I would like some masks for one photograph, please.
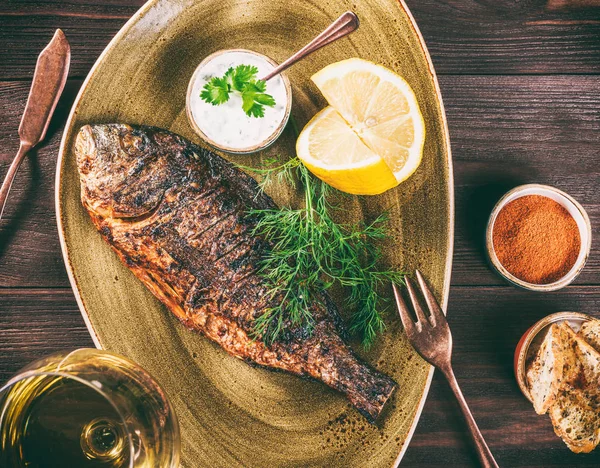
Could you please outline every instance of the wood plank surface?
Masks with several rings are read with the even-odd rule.
[[[600,289],[595,286],[570,287],[551,296],[531,294],[508,286],[472,287],[452,287],[449,305],[449,320],[455,340],[454,361],[456,375],[480,427],[501,467],[560,466],[600,466],[600,451],[587,455],[573,455],[554,434],[548,416],[537,416],[528,401],[521,395],[513,376],[512,360],[515,346],[523,332],[530,324],[548,314],[562,310],[581,310],[600,318]],[[0,303],[3,307],[0,317],[0,382],[8,378],[21,367],[37,358],[58,350],[93,345],[81,318],[70,289],[36,289],[0,288]],[[436,374],[423,414],[402,466],[469,466],[475,463],[458,408],[440,374]]]
[[[600,466],[600,452],[574,456],[554,434],[547,416],[538,416],[520,393],[513,376],[512,356],[521,333],[539,318],[559,310],[576,310],[600,317],[600,145],[600,0],[406,0],[425,38],[437,70],[448,117],[454,159],[456,200],[456,237],[449,315],[455,342],[454,360],[458,379],[475,416],[501,467]],[[0,3],[0,153],[0,177],[4,173],[18,146],[17,130],[37,56],[58,26],[64,29],[73,46],[71,77],[49,130],[47,141],[25,162],[18,175],[4,218],[0,222],[0,382],[34,359],[54,351],[93,345],[71,292],[62,262],[54,213],[54,178],[57,153],[64,122],[83,78],[111,38],[142,4],[144,0],[5,0]],[[589,262],[575,284],[554,294],[538,294],[518,290],[503,283],[487,266],[483,248],[483,231],[492,205],[509,187],[528,182],[548,183],[569,192],[583,204],[592,220],[594,241]],[[477,466],[460,414],[441,376],[436,374],[421,420],[401,466],[410,467],[454,467]]]
[[[600,69],[600,4],[597,0],[550,0],[528,1],[498,0],[406,0],[425,38],[438,73],[485,74],[526,74],[598,73]],[[54,29],[63,28],[72,43],[73,57],[71,77],[83,77],[109,41],[130,16],[143,4],[143,0],[79,0],[63,1],[3,0],[0,4],[0,43],[5,45],[0,51],[0,79],[31,78],[38,51],[46,44]]]
[[[456,234],[453,277],[454,285],[481,285],[502,284],[502,280],[489,269],[484,253],[483,236],[488,216],[494,204],[505,191],[519,184],[535,182],[553,185],[572,195],[583,204],[592,220],[594,238],[600,238],[600,100],[600,76],[570,76],[442,76],[440,80],[449,123],[455,169],[456,215]],[[18,175],[4,219],[0,224],[0,286],[63,286],[67,284],[56,232],[54,209],[54,170],[64,119],[80,85],[80,80],[71,80],[61,100],[47,140],[22,167]],[[0,174],[4,174],[18,147],[18,123],[28,92],[29,82],[0,82],[0,121],[7,123],[0,128]],[[600,280],[600,243],[592,243],[592,256],[576,284],[598,284]]]
[[[426,41],[438,73],[524,74],[598,73],[600,69],[600,40],[600,2],[596,0],[547,0],[525,1],[503,0],[406,0]]]

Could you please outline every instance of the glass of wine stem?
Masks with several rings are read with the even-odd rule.
[[[71,467],[126,468],[175,468],[179,466],[180,443],[178,421],[165,393],[146,371],[127,359],[107,351],[92,349],[80,349],[75,351],[58,353],[34,362],[21,371],[0,388],[0,468],[26,467],[35,468]]]

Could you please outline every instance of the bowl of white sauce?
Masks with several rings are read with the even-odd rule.
[[[228,49],[218,51],[205,58],[196,69],[189,83],[186,102],[186,112],[191,125],[198,135],[214,148],[230,153],[245,154],[259,151],[268,147],[282,134],[290,115],[292,100],[291,86],[287,76],[280,74],[273,77],[266,82],[266,92],[274,98],[275,106],[264,106],[264,117],[247,116],[242,107],[242,97],[237,93],[230,93],[228,101],[216,106],[200,98],[204,86],[214,77],[223,77],[228,70],[243,64],[258,67],[258,78],[264,76],[276,67],[277,63],[265,55],[245,49]]]

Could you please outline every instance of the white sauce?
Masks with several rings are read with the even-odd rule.
[[[217,146],[243,151],[266,142],[279,130],[280,126],[286,117],[287,95],[283,79],[278,75],[268,80],[266,92],[274,97],[276,103],[274,107],[264,106],[264,117],[260,118],[247,116],[242,108],[242,98],[237,92],[231,92],[228,102],[215,106],[202,100],[200,94],[205,84],[213,77],[222,77],[229,68],[242,64],[255,66],[259,69],[258,78],[262,77],[274,68],[265,58],[248,52],[232,51],[218,55],[204,65],[197,73],[193,86],[189,104],[194,121],[206,136]]]

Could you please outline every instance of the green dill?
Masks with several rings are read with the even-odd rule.
[[[364,347],[369,348],[385,327],[383,313],[388,301],[379,293],[383,286],[392,282],[400,284],[403,280],[403,273],[381,268],[382,255],[376,243],[386,238],[386,214],[382,215],[369,224],[359,223],[350,225],[337,223],[332,216],[337,207],[330,205],[330,195],[335,189],[313,176],[297,157],[286,162],[279,164],[274,160],[267,161],[267,167],[262,169],[241,167],[263,178],[260,184],[262,190],[274,179],[300,185],[304,192],[304,207],[294,209],[286,206],[276,209],[251,210],[250,214],[257,217],[257,224],[253,232],[269,239],[274,246],[262,259],[260,274],[268,280],[270,285],[269,296],[278,298],[276,305],[268,309],[255,320],[254,333],[268,343],[276,341],[284,330],[287,322],[313,331],[314,321],[308,305],[322,300],[320,293],[337,284],[348,290],[345,307],[352,311],[349,330],[360,338]]]
[[[258,67],[244,64],[234,67],[230,67],[226,72],[223,77],[213,77],[205,84],[201,92],[200,96],[204,101],[214,105],[219,105],[228,101],[232,92],[236,92],[240,94],[242,98],[242,107],[246,115],[253,117],[264,117],[264,106],[274,107],[275,103],[275,99],[270,95],[266,93],[266,81],[257,79],[258,73]]]

